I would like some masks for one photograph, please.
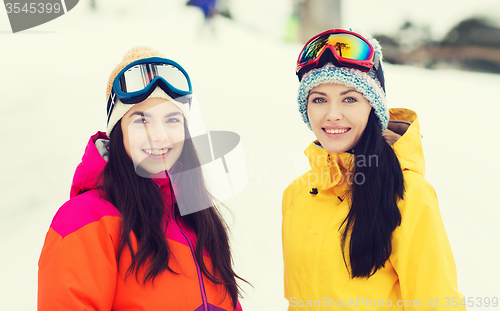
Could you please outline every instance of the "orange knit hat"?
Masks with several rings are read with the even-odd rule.
[[[112,72],[108,80],[106,92],[106,103],[108,100],[110,95],[114,80],[120,71],[124,68],[131,63],[140,59],[155,57],[160,57],[164,58],[163,54],[149,47],[145,46],[138,46],[140,47],[135,47],[128,51],[125,55],[122,61]]]

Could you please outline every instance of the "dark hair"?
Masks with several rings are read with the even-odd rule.
[[[350,239],[348,245],[348,250],[350,262],[351,277],[368,278],[384,266],[392,251],[391,237],[393,232],[401,223],[401,214],[397,205],[398,200],[403,198],[404,192],[404,179],[400,164],[392,148],[382,135],[381,126],[372,108],[365,130],[353,151],[357,159],[367,159],[371,157],[377,159],[376,165],[355,165],[353,176],[364,176],[363,183],[352,182],[351,204],[349,213],[339,229],[345,224],[341,237],[342,254],[346,263],[345,251],[347,237],[350,232]]]
[[[114,205],[122,215],[121,230],[121,237],[117,257],[118,264],[125,246],[129,248],[132,259],[131,263],[127,270],[126,277],[131,276],[135,272],[135,276],[138,282],[138,272],[141,266],[145,267],[144,285],[149,279],[153,282],[156,277],[166,270],[178,274],[169,267],[170,251],[164,232],[165,204],[171,204],[152,179],[139,176],[134,170],[133,162],[127,154],[124,146],[120,120],[115,126],[110,135],[109,146],[109,160],[101,175],[102,183],[103,197]],[[228,229],[225,223],[205,186],[200,170],[194,170],[199,174],[180,174],[176,183],[181,189],[181,197],[176,200],[188,206],[211,206],[198,212],[182,216],[183,221],[196,233],[197,237],[195,256],[202,272],[211,282],[220,285],[224,285],[224,297],[228,292],[235,309],[241,288],[236,282],[236,278],[247,282],[238,276],[233,270],[228,235]],[[179,161],[189,167],[200,167],[198,157],[185,121],[184,126],[186,137]],[[210,256],[214,272],[209,271],[203,258],[204,251]],[[134,252],[131,238],[131,231],[136,235],[138,247]],[[175,202],[175,216],[171,215],[172,220],[180,214]]]

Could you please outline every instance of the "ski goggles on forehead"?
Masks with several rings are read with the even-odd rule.
[[[114,105],[115,97],[125,104],[133,104],[138,103],[146,99],[154,90],[158,86],[168,94],[173,99],[183,103],[190,104],[190,100],[192,96],[192,88],[190,79],[186,71],[180,65],[173,61],[165,58],[154,57],[152,58],[143,59],[133,62],[120,71],[114,80],[111,93],[107,103],[108,119]]]
[[[373,68],[376,62],[378,67],[378,55],[371,44],[364,38],[356,33],[345,30],[336,29],[332,29],[319,34],[308,41],[300,53],[297,62],[296,73],[301,81],[303,75],[308,71],[314,68],[321,67],[328,61],[339,67],[351,67],[366,72]]]

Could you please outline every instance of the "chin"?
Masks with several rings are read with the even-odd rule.
[[[151,176],[149,175],[154,175],[170,169],[171,165],[167,164],[166,167],[163,162],[159,163],[150,163],[153,162],[147,159],[146,160],[138,164],[135,169],[136,172],[139,176],[147,178]]]
[[[349,149],[339,148],[323,148],[327,151],[331,153],[343,153],[347,151]]]
[[[326,144],[321,143],[321,140],[320,142],[321,144],[324,149],[329,152],[336,153],[343,153],[347,151],[352,149],[354,147],[350,147],[350,145],[344,144],[334,144],[330,142]]]

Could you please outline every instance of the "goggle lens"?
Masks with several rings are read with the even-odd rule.
[[[123,73],[119,80],[121,91],[129,93],[139,91],[148,86],[155,77],[159,76],[163,78],[176,89],[188,92],[189,90],[189,85],[186,77],[181,70],[172,65],[159,63],[148,63],[144,64],[139,64],[130,68]]]
[[[332,34],[326,34],[313,39],[303,50],[300,56],[299,61],[300,64],[304,64],[318,57],[325,47],[329,45],[332,46],[340,57],[350,59],[363,61],[368,60],[372,52],[372,49],[369,44],[359,37],[350,34],[342,33],[336,33]]]

